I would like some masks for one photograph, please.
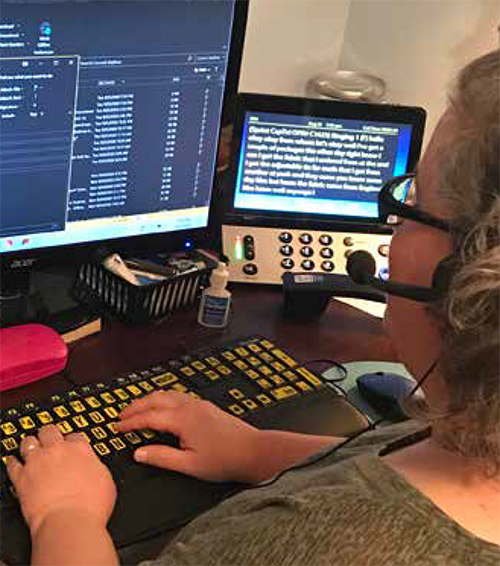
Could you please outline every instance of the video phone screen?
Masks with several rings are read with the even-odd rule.
[[[344,217],[361,217],[372,221],[378,218],[378,194],[385,181],[392,177],[406,173],[408,166],[412,133],[412,126],[408,124],[373,121],[303,116],[252,111],[246,111],[244,120],[234,198],[234,209],[307,214]]]

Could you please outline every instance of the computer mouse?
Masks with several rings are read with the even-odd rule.
[[[366,400],[382,417],[392,421],[403,421],[409,418],[403,411],[400,406],[399,401],[410,394],[416,386],[416,382],[408,377],[393,373],[379,371],[377,372],[364,374],[358,377],[356,381],[359,392]],[[422,396],[418,389],[414,394]]]

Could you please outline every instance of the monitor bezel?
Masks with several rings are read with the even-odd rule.
[[[339,101],[248,93],[240,93],[237,98],[234,129],[232,141],[231,162],[227,181],[228,189],[225,193],[223,224],[268,227],[283,227],[335,231],[346,231],[374,233],[391,233],[391,229],[379,222],[378,218],[371,219],[357,216],[326,216],[318,214],[294,212],[280,212],[263,210],[235,208],[234,203],[244,124],[247,112],[261,112],[305,116],[315,118],[362,119],[384,122],[392,122],[411,125],[413,129],[408,159],[408,171],[414,171],[420,156],[426,116],[424,108],[397,105]]]
[[[84,242],[16,251],[0,250],[0,263],[3,269],[31,268],[49,263],[74,263],[92,260],[101,255],[103,249],[126,255],[143,255],[159,253],[167,253],[184,250],[187,241],[191,247],[196,248],[205,246],[209,243],[210,229],[210,211],[206,226],[200,228],[124,237],[102,240],[95,240]],[[221,125],[228,110],[228,105],[234,104],[237,94],[248,18],[249,0],[235,0],[235,7],[225,87],[221,113]],[[213,183],[215,183],[217,171],[215,166]],[[213,207],[211,200],[209,211]],[[214,191],[212,190],[211,199],[213,199]]]

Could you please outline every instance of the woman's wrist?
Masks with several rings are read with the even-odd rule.
[[[340,443],[344,438],[336,437],[311,435],[277,430],[257,430],[253,440],[252,460],[244,481],[255,484],[268,480],[284,470],[301,462],[326,447]]]
[[[70,529],[80,529],[84,527],[101,530],[106,530],[107,526],[107,521],[96,513],[76,506],[68,506],[55,509],[51,511],[39,519],[34,519],[29,522],[29,527],[32,540],[34,540],[43,529],[57,529],[61,532]]]

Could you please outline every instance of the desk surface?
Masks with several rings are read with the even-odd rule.
[[[281,314],[282,296],[280,288],[248,285],[233,285],[233,308],[228,327],[223,330],[206,329],[197,323],[197,311],[196,307],[177,312],[161,323],[142,326],[132,326],[117,321],[105,320],[101,333],[83,339],[71,345],[68,365],[65,372],[19,389],[2,393],[2,406],[7,407],[21,403],[28,399],[38,399],[66,389],[71,381],[78,384],[87,382],[106,381],[124,372],[147,367],[188,353],[198,348],[213,346],[247,335],[258,334],[266,336],[290,351],[300,361],[324,358],[345,362],[360,360],[396,360],[396,355],[379,319],[341,302],[332,301],[327,311],[316,321],[304,323],[284,319]]]

